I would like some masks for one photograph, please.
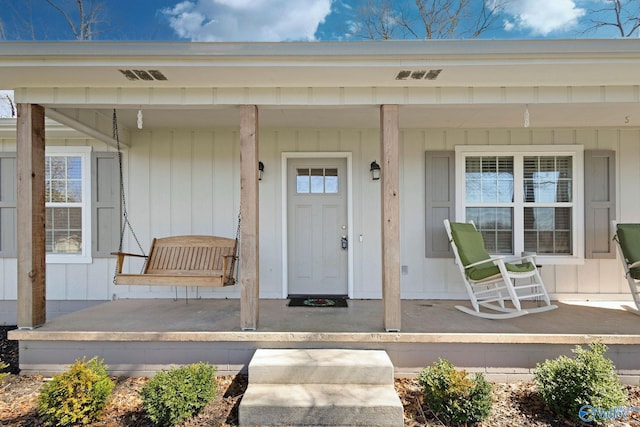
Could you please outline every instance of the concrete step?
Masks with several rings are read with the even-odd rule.
[[[250,383],[242,399],[239,410],[239,426],[303,426],[307,425],[326,426],[404,426],[404,413],[402,404],[392,385],[318,384],[252,384],[250,378]]]
[[[402,404],[394,388],[394,367],[385,351],[376,350],[310,349],[258,349],[249,365],[249,385],[240,403],[239,418],[241,426],[306,426],[310,425],[323,426],[402,426],[404,419]]]
[[[249,380],[251,384],[364,384],[393,385],[394,377],[394,367],[386,351],[374,350],[316,349],[258,349],[249,365]]]

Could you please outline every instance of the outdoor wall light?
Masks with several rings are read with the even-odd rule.
[[[259,181],[261,181],[263,176],[264,170],[264,163],[261,161],[259,161],[258,166],[258,177]]]
[[[374,160],[370,165],[370,171],[372,180],[376,181],[380,179],[381,175],[381,169],[379,164]]]

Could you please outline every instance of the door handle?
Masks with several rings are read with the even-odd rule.
[[[346,236],[342,236],[341,239],[341,247],[343,250],[347,250],[348,248],[348,238]]]

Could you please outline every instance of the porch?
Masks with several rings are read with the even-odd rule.
[[[570,355],[575,345],[586,345],[597,338],[609,346],[608,356],[614,361],[624,383],[640,384],[640,318],[622,308],[625,303],[582,303],[558,302],[559,310],[500,321],[475,318],[453,308],[462,301],[444,300],[402,300],[402,333],[384,333],[382,300],[349,300],[348,308],[287,307],[288,300],[259,300],[260,326],[257,331],[241,331],[240,326],[240,300],[193,299],[157,300],[115,300],[53,319],[36,329],[11,331],[8,338],[20,341],[20,365],[23,374],[48,374],[61,371],[78,357],[97,355],[105,360],[113,374],[144,376],[171,365],[207,361],[218,366],[221,374],[244,372],[256,348],[342,348],[386,350],[394,365],[397,376],[413,376],[423,367],[443,356],[460,367],[485,373],[491,380],[508,382],[530,378],[537,362],[563,354]]]

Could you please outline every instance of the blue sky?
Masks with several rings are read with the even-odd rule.
[[[99,33],[94,39],[122,40],[183,41],[282,41],[315,40],[341,41],[355,39],[349,34],[354,17],[355,7],[359,0],[92,0],[103,3],[102,22],[97,27]],[[491,2],[502,1],[505,5],[494,30],[483,34],[482,38],[553,38],[616,37],[611,31],[582,34],[583,29],[591,24],[589,11],[603,7],[605,0],[485,0]],[[23,32],[19,35],[15,32],[26,25],[15,16],[27,16],[32,23],[38,40],[58,40],[71,39],[68,27],[61,15],[43,0],[0,0],[0,15],[7,39],[32,40],[33,35]],[[60,4],[74,5],[75,0],[55,0]],[[472,4],[479,6],[481,0],[472,0]]]

